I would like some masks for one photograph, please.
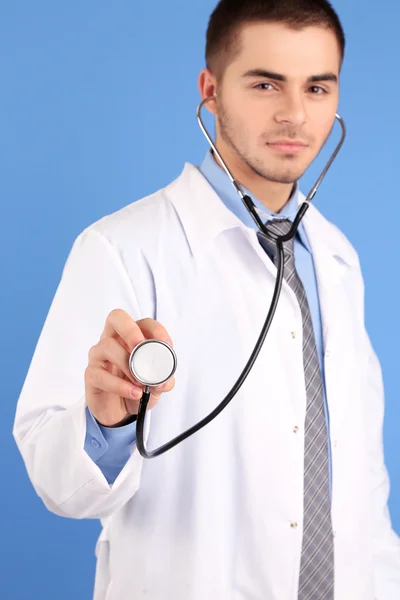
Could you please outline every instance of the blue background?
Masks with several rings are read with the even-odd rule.
[[[2,493],[0,497],[0,544],[1,596],[3,600],[91,599],[95,564],[94,547],[100,527],[97,521],[65,520],[48,512],[32,488],[12,436],[15,407],[39,335],[74,238],[90,223],[167,184],[180,173],[185,161],[199,164],[207,148],[194,114],[198,101],[197,76],[203,65],[205,30],[215,0],[178,0],[146,2],[90,0],[65,2],[16,0],[0,2],[0,196],[1,200],[0,273],[1,365],[0,444]],[[399,269],[398,224],[400,218],[398,176],[400,126],[398,65],[400,5],[394,0],[385,2],[385,11],[372,11],[364,0],[338,0],[333,4],[341,16],[349,42],[342,77],[340,111],[348,126],[348,140],[315,199],[315,205],[344,231],[359,252],[365,278],[367,327],[382,364],[386,390],[385,449],[392,485],[390,507],[395,529],[400,533],[400,500],[398,376],[399,351],[398,284],[389,277]],[[338,127],[329,146],[304,178],[301,188],[307,193],[339,135]]]

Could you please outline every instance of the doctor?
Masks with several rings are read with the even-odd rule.
[[[208,426],[154,461],[142,459],[134,443],[138,388],[128,369],[129,352],[144,338],[161,338],[172,343],[179,359],[176,376],[153,393],[145,423],[145,442],[152,450],[208,415],[229,391],[250,356],[263,325],[272,296],[276,274],[273,248],[260,245],[253,221],[216,158],[209,152],[199,168],[187,163],[181,175],[167,187],[93,223],[74,242],[37,345],[17,406],[13,433],[34,487],[48,509],[61,517],[101,519],[103,529],[96,546],[95,600],[398,600],[400,596],[400,542],[392,528],[387,506],[389,487],[382,442],[384,398],[381,370],[364,325],[364,286],[357,253],[344,235],[311,204],[293,242],[285,247],[288,263],[276,315],[254,368],[229,406]],[[217,96],[207,106],[216,116],[216,145],[238,181],[250,195],[265,219],[286,228],[304,198],[296,183],[321,149],[332,129],[339,99],[339,76],[344,53],[344,32],[336,14],[326,0],[222,0],[212,15],[207,32],[206,67],[199,75],[201,97]]]

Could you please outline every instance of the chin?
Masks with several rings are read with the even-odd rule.
[[[288,175],[289,176],[283,176],[272,179],[271,181],[273,181],[277,183],[286,184],[293,184],[297,182],[299,178],[299,177],[292,176]]]
[[[296,183],[303,173],[296,173],[285,171],[286,172],[272,171],[265,170],[263,176],[266,179],[272,182],[284,184],[292,184]]]
[[[303,176],[307,169],[308,165],[300,169],[298,165],[296,169],[277,169],[274,171],[270,171],[269,175],[271,175],[273,180],[277,182],[284,184],[291,184],[296,182]],[[268,169],[266,169],[266,173],[268,173]]]

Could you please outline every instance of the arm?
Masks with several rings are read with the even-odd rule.
[[[400,540],[392,528],[391,520],[388,508],[388,501],[390,486],[389,476],[384,461],[383,430],[384,406],[384,389],[380,364],[368,337],[367,342],[369,349],[368,363],[367,392],[368,403],[366,409],[368,434],[372,509],[373,514],[374,556],[374,592],[376,600],[397,600],[400,596]]]
[[[384,405],[384,387],[380,362],[372,346],[368,333],[364,326],[365,368],[366,375],[365,386],[365,410],[366,428],[368,435],[368,450],[372,513],[373,517],[372,526],[374,545],[373,563],[374,581],[374,600],[398,600],[400,596],[400,541],[392,526],[388,506],[388,500],[390,488],[389,476],[385,465],[383,437]],[[360,287],[362,291],[361,306],[361,313],[364,320],[364,284],[360,269]]]
[[[92,460],[84,448],[87,430],[84,374],[88,361],[89,348],[98,342],[109,311],[120,307],[136,319],[142,316],[133,287],[118,253],[105,237],[92,228],[87,228],[76,240],[71,250],[37,344],[17,405],[13,434],[34,488],[49,510],[61,516],[76,518],[103,518],[122,507],[135,493],[139,487],[143,461],[131,439],[123,453],[127,461],[111,486],[97,463]],[[145,274],[141,264],[136,267],[141,277],[141,285],[146,285]],[[150,415],[148,411],[145,424],[145,439],[149,432]]]
[[[118,427],[105,427],[100,425],[91,413],[88,407],[86,407],[86,432],[84,449],[93,461],[98,465],[109,484],[113,483],[129,459],[131,451],[136,440],[136,423],[133,423]]]

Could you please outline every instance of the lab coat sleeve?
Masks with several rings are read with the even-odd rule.
[[[374,581],[374,600],[398,600],[400,596],[400,541],[392,526],[388,506],[388,500],[390,488],[389,477],[384,458],[383,430],[384,410],[384,388],[381,365],[371,343],[368,333],[364,327],[365,336],[366,364],[365,413],[371,488],[371,501],[373,520],[372,524],[374,545],[373,565]],[[364,297],[364,285],[363,280],[361,283]]]
[[[118,252],[105,236],[92,227],[86,229],[76,238],[64,267],[63,272],[44,324],[17,404],[13,434],[34,489],[49,510],[60,516],[75,518],[103,518],[112,514],[129,501],[139,488],[143,460],[138,452],[135,444],[131,444],[129,458],[112,485],[108,483],[102,471],[84,449],[86,434],[86,409],[84,376],[90,348],[98,343],[108,314],[114,309],[123,309],[135,320],[149,316],[141,314],[136,293]],[[151,411],[147,411],[145,423],[145,441],[148,437]],[[137,254],[140,261],[140,249]]]

